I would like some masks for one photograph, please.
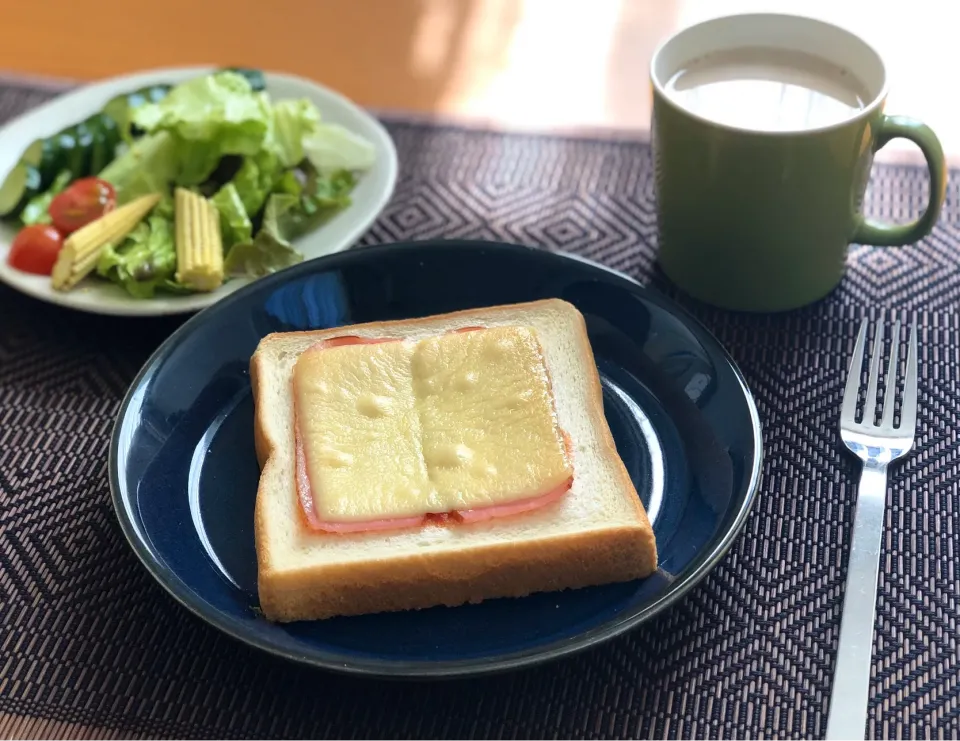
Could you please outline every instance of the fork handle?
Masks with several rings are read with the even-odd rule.
[[[834,677],[827,723],[826,739],[863,739],[865,735],[873,648],[878,578],[884,520],[887,479],[887,466],[867,463],[863,469],[858,487],[852,537]]]

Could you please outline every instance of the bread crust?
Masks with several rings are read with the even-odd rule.
[[[261,610],[273,621],[283,622],[440,606],[455,606],[494,598],[521,597],[537,592],[555,591],[643,578],[656,569],[653,530],[622,527],[596,530],[569,536],[471,548],[454,552],[409,554],[389,560],[329,565],[320,568],[265,574],[260,583]]]
[[[263,417],[266,404],[263,399],[264,388],[262,382],[264,357],[257,348],[250,362],[250,370],[251,388],[254,401],[254,439],[256,455],[261,472],[255,504],[254,521],[254,535],[258,566],[258,590],[262,595],[264,587],[264,574],[269,572],[270,553],[266,532],[265,480],[268,472],[267,468],[279,464],[274,456],[277,446],[276,441],[269,436]],[[270,619],[268,612],[272,612],[272,608],[261,605],[261,611]]]
[[[656,540],[644,508],[618,452],[603,410],[602,389],[584,318],[574,306],[557,298],[532,302],[473,309],[407,320],[363,323],[328,329],[275,333],[265,336],[250,360],[250,375],[255,408],[254,419],[255,448],[261,471],[255,510],[255,540],[258,564],[258,587],[261,611],[268,620],[283,622],[458,604],[644,578],[657,568]],[[576,317],[576,343],[588,369],[588,412],[599,435],[604,457],[614,465],[620,488],[630,500],[636,524],[589,527],[580,533],[448,550],[431,550],[385,559],[322,564],[303,569],[277,569],[272,562],[266,522],[266,483],[270,467],[281,464],[275,454],[281,444],[272,438],[263,417],[268,404],[265,394],[266,355],[264,348],[277,339],[295,337],[319,340],[347,334],[388,332],[395,327],[416,327],[437,322],[474,318],[481,309],[485,315],[513,312],[520,306],[533,310],[564,307]],[[307,529],[300,517],[295,527]],[[345,537],[318,533],[315,537]]]

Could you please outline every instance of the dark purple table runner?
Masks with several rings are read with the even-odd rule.
[[[0,287],[0,736],[25,735],[282,737],[817,737],[823,735],[839,625],[857,465],[839,446],[837,419],[846,364],[862,316],[916,318],[921,328],[921,375],[918,448],[892,475],[881,577],[869,735],[950,739],[960,737],[960,618],[960,447],[958,441],[960,358],[960,203],[954,174],[941,221],[933,235],[916,246],[894,249],[852,247],[847,278],[837,292],[815,306],[776,316],[739,315],[697,306],[679,297],[730,348],[757,398],[767,446],[762,491],[742,535],[715,571],[675,608],[618,640],[568,660],[500,677],[439,683],[391,683],[340,677],[277,661],[224,637],[175,604],[141,567],[119,531],[109,502],[106,461],[109,434],[120,400],[138,368],[181,320],[104,318],[61,310]],[[400,154],[401,174],[395,197],[364,243],[439,237],[496,239],[568,250],[596,259],[673,294],[654,268],[656,239],[649,147],[643,142],[510,135],[388,120]],[[905,219],[925,203],[926,173],[912,167],[876,167],[867,207],[876,216]],[[50,92],[8,85],[0,88],[0,119],[43,101]]]

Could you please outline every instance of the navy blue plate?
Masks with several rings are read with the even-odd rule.
[[[161,345],[136,378],[122,406],[111,443],[109,469],[114,505],[124,532],[148,571],[181,603],[215,627],[248,644],[296,661],[357,674],[416,677],[476,674],[524,666],[567,655],[617,635],[666,608],[706,575],[732,544],[756,495],[761,463],[761,433],[754,401],[734,363],[714,338],[684,311],[623,275],[577,258],[520,246],[474,242],[433,242],[361,248],[305,263],[253,283],[191,318]],[[247,364],[259,340],[268,332],[333,327],[360,322],[415,317],[468,308],[548,298],[569,300],[583,312],[603,383],[605,411],[619,450],[654,525],[660,557],[660,570],[647,579],[629,583],[485,602],[475,605],[277,625],[264,620],[258,611],[253,515],[259,472],[254,453],[253,408]]]

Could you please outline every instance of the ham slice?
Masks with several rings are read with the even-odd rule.
[[[298,496],[302,512],[307,525],[313,530],[335,533],[341,533],[360,532],[414,527],[419,525],[424,521],[424,516],[353,522],[334,522],[322,520],[316,509],[314,497],[307,472],[306,463],[301,436],[298,427],[296,431],[296,467]]]
[[[357,336],[343,336],[322,340],[311,346],[308,350],[317,350],[341,346],[360,344],[379,344],[398,341],[398,338],[365,338]]]
[[[353,533],[403,529],[423,526],[427,524],[476,523],[496,518],[507,517],[538,509],[559,500],[572,486],[573,477],[551,490],[543,494],[515,501],[467,510],[442,513],[427,513],[419,516],[361,521],[339,522],[323,520],[317,510],[314,496],[308,475],[304,448],[295,412],[294,417],[297,495],[305,522],[311,530],[330,533]],[[320,341],[314,348],[319,349],[356,344],[375,344],[396,341],[396,338],[364,338],[357,336],[343,336]],[[568,454],[572,454],[571,440],[564,430],[563,438]],[[483,327],[464,327],[454,331],[465,332],[479,330]]]
[[[506,517],[534,510],[547,505],[560,499],[572,486],[572,477],[547,493],[534,497],[501,504],[456,512],[463,523],[474,523],[500,517]]]
[[[358,344],[378,344],[399,341],[400,338],[370,338],[353,335],[345,335],[322,340],[311,346],[310,350],[328,348]],[[463,327],[452,331],[460,333],[480,330],[484,327],[473,326],[469,327]]]
[[[430,523],[447,524],[452,522],[475,523],[501,517],[506,517],[534,510],[559,500],[572,486],[572,478],[543,495],[491,506],[447,513],[428,513],[421,516],[350,522],[336,522],[323,520],[317,512],[307,471],[302,442],[298,429],[296,435],[296,463],[298,496],[306,524],[313,530],[334,533],[352,533],[402,529],[422,526]]]

